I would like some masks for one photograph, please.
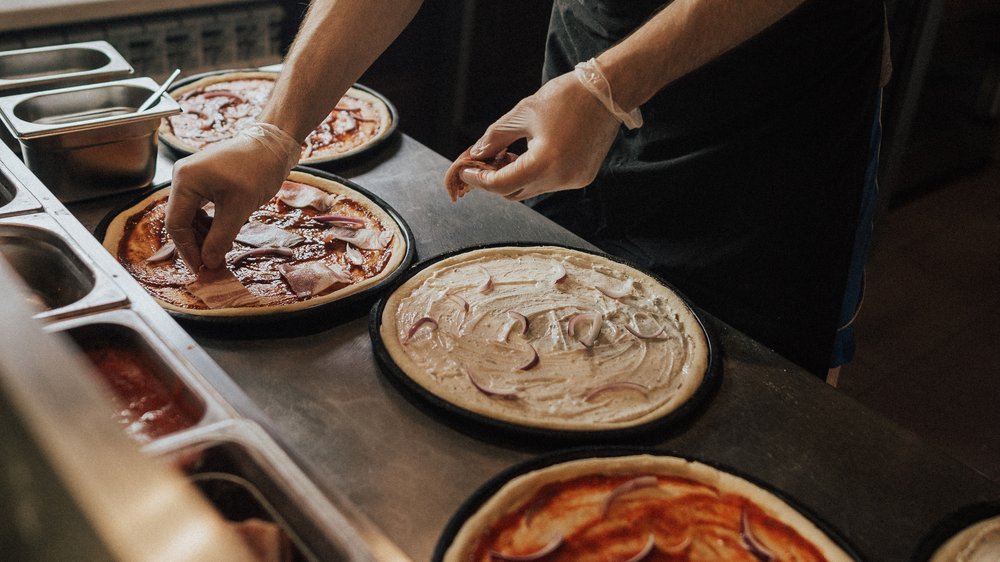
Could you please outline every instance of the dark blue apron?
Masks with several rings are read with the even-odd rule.
[[[533,207],[610,253],[622,256],[662,276],[702,308],[817,375],[825,377],[838,323],[869,155],[869,142],[882,53],[883,8],[876,0],[807,0],[805,4],[748,42],[668,86],[641,107],[646,125],[632,132],[622,129],[595,182],[585,189],[559,192],[531,201]],[[546,50],[544,80],[570,71],[577,62],[599,55],[649,18],[664,2],[644,1],[555,0]]]

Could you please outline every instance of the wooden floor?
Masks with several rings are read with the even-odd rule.
[[[947,182],[882,216],[868,266],[866,297],[856,324],[858,331],[858,354],[854,362],[844,367],[839,381],[841,390],[914,432],[994,480],[1000,482],[1000,144],[987,167]]]

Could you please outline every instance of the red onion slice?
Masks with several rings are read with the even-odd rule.
[[[154,253],[145,259],[145,261],[150,263],[154,262],[165,261],[173,258],[176,252],[176,245],[171,241],[164,244]]]
[[[662,551],[668,554],[674,555],[682,553],[685,550],[691,545],[692,539],[690,535],[686,535],[678,544],[665,547],[657,547]]]
[[[654,549],[656,545],[655,537],[652,533],[648,537],[646,542],[642,549],[634,555],[626,560],[625,562],[639,562],[648,556]]]
[[[290,257],[294,255],[294,251],[292,249],[285,247],[261,247],[247,250],[235,255],[229,260],[231,265],[237,265],[246,258],[250,257],[273,254],[285,257]]]
[[[531,351],[532,357],[527,363],[517,369],[522,371],[526,371],[531,369],[538,365],[540,359],[538,354],[534,347],[529,343],[528,346]]]
[[[555,267],[555,275],[554,284],[558,285],[564,283],[568,278],[568,274],[565,268],[562,263],[557,263]]]
[[[522,335],[526,334],[528,330],[529,321],[527,317],[520,313],[513,311],[508,310],[507,313],[520,327],[519,333]]]
[[[512,562],[525,562],[537,560],[554,552],[563,544],[563,536],[558,536],[540,549],[532,553],[520,555],[503,554],[492,550],[490,552],[490,556],[495,559]]]
[[[478,390],[487,396],[505,399],[517,399],[517,391],[513,389],[500,391],[487,388],[479,383],[468,370],[464,370],[471,384]]]
[[[659,483],[657,477],[652,475],[646,475],[634,478],[622,483],[611,491],[605,500],[602,509],[602,516],[606,516],[609,512],[610,508],[614,501],[623,495],[632,491],[643,488],[656,486]]]
[[[773,552],[756,537],[750,526],[749,518],[745,505],[741,511],[740,526],[740,534],[746,548],[752,554],[759,560],[763,562],[767,562],[773,560],[775,556]]]
[[[432,325],[432,329],[436,329],[438,325],[436,321],[432,318],[425,316],[417,320],[409,329],[401,342],[404,345],[406,345],[419,328],[426,324]]]
[[[603,316],[595,312],[589,312],[587,313],[579,313],[572,316],[569,320],[567,326],[567,333],[572,337],[576,338],[580,343],[589,348],[593,346],[600,332],[603,325]],[[577,335],[577,328],[580,322],[590,320],[590,326],[587,332],[582,335]]]
[[[359,229],[365,227],[365,222],[363,219],[341,215],[319,215],[312,217],[315,220],[331,224],[332,225],[352,229]]]
[[[596,396],[607,391],[620,390],[631,390],[639,392],[646,396],[649,390],[648,387],[638,383],[623,381],[618,382],[613,382],[595,388],[589,391],[584,397],[584,401],[589,402]]]
[[[595,288],[608,297],[614,299],[619,299],[624,297],[631,293],[634,283],[632,279],[628,279],[619,287],[615,288],[609,287],[606,285],[596,285]]]
[[[493,288],[493,280],[492,276],[486,268],[480,265],[476,267],[478,267],[482,271],[486,278],[478,287],[477,290],[481,293],[485,294],[490,292]]]
[[[468,313],[470,308],[469,303],[465,299],[458,295],[450,293],[446,293],[445,297],[456,303],[463,308],[463,312]]]
[[[665,328],[662,326],[654,324],[654,330],[652,330],[648,333],[641,332],[638,328],[634,328],[627,324],[624,324],[625,329],[635,336],[640,339],[655,339],[663,335]]]

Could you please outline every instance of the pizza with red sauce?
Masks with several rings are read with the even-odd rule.
[[[444,562],[546,561],[600,562],[611,560],[624,562],[689,561],[831,561],[854,560],[850,555],[804,515],[773,494],[740,477],[704,464],[671,456],[635,455],[619,457],[590,458],[565,462],[523,474],[507,482],[466,520],[444,552]]]
[[[165,309],[190,315],[210,317],[263,315],[296,311],[324,304],[370,289],[401,267],[407,254],[407,241],[399,223],[384,209],[362,193],[339,182],[294,170],[274,197],[249,217],[237,236],[223,268],[191,272],[177,252],[165,226],[165,213],[170,187],[158,190],[112,218],[102,243],[124,267]],[[200,213],[201,230],[207,232],[215,210],[209,204]]]

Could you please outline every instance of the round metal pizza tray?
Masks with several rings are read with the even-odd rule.
[[[508,482],[523,474],[566,462],[592,458],[608,458],[638,455],[648,455],[677,458],[700,463],[741,478],[762,489],[773,494],[810,521],[855,561],[864,560],[856,548],[852,545],[831,525],[811,510],[787,494],[753,476],[719,463],[667,450],[626,446],[622,447],[581,447],[563,450],[526,460],[496,474],[477,489],[459,506],[442,531],[431,558],[432,562],[441,562],[445,553],[466,521],[473,515]]]
[[[617,443],[625,441],[635,444],[661,442],[667,431],[678,429],[682,423],[713,397],[722,379],[721,349],[715,335],[703,318],[703,314],[683,295],[659,277],[621,258],[589,250],[559,244],[534,242],[479,245],[449,252],[421,262],[399,277],[372,308],[369,320],[369,332],[377,365],[380,371],[407,399],[443,423],[481,440],[523,448],[526,442],[525,437],[531,437],[530,445]],[[448,258],[475,250],[497,247],[532,247],[537,246],[561,247],[595,255],[640,271],[676,293],[690,309],[706,337],[708,345],[708,366],[701,384],[687,401],[667,414],[643,424],[626,428],[579,430],[542,428],[500,420],[471,411],[435,395],[417,383],[400,368],[386,349],[380,333],[381,321],[388,297],[400,286],[422,270]]]
[[[382,94],[362,84],[354,83],[352,87],[378,98],[388,109],[390,116],[389,128],[385,134],[355,151],[345,155],[334,155],[299,165],[334,170],[359,161],[370,156],[378,149],[395,136],[398,129],[399,115],[395,106]],[[170,93],[204,78],[242,72],[260,72],[278,75],[278,71],[255,68],[242,68],[211,71],[197,74],[175,81],[167,91]],[[182,158],[193,153],[190,149],[178,145],[157,132],[160,141],[174,159]]]
[[[328,172],[298,165],[295,170],[340,183],[368,198],[385,212],[396,222],[405,240],[405,255],[396,270],[366,289],[340,299],[293,311],[252,316],[205,316],[185,313],[167,309],[169,314],[191,331],[209,335],[230,338],[283,337],[310,334],[365,315],[382,292],[404,274],[415,258],[416,243],[409,226],[394,208],[377,196],[354,182]],[[124,205],[108,213],[95,228],[95,237],[103,244],[107,229],[114,218],[140,202],[151,194],[170,185],[167,181],[157,185],[139,195]]]
[[[912,562],[926,562],[932,559],[939,549],[945,545],[948,541],[966,529],[984,521],[995,518],[1000,518],[1000,500],[978,503],[966,506],[950,514],[933,526],[920,542],[915,550],[912,558]]]

